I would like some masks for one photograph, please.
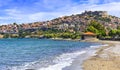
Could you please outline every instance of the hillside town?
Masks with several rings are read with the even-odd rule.
[[[57,18],[56,18],[52,20],[41,22],[27,23],[19,24],[15,23],[6,25],[1,25],[0,28],[0,33],[3,34],[19,34],[19,33],[21,30],[24,31],[28,30],[29,31],[33,32],[37,30],[43,30],[54,29],[63,31],[67,31],[66,30],[70,32],[84,32],[89,25],[92,20],[93,22],[93,20],[98,22],[104,26],[107,32],[108,32],[112,29],[117,29],[120,25],[120,18],[114,16],[108,15],[109,14],[105,11],[87,11],[83,12],[84,13],[69,16],[65,16]]]

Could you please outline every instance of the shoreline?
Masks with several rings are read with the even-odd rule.
[[[108,51],[108,50],[111,50],[107,48],[111,48],[112,47],[113,50],[113,47],[115,47],[116,44],[119,44],[120,42],[119,41],[105,41],[105,40],[103,41],[103,40],[97,40],[97,41],[78,41],[77,45],[80,42],[92,42],[93,43],[93,47],[91,47],[92,45],[90,46],[91,47],[91,49],[88,48],[86,48],[80,51],[80,53],[79,54],[77,54],[76,55],[74,54],[74,55],[72,55],[70,54],[70,56],[73,56],[68,59],[68,57],[67,58],[68,60],[66,60],[67,62],[64,61],[65,62],[65,65],[68,64],[68,66],[65,67],[65,68],[62,69],[62,68],[60,70],[83,70],[84,69],[84,70],[94,70],[93,68],[95,67],[92,67],[96,62],[97,61],[97,63],[99,63],[100,66],[100,63],[99,62],[107,61],[103,63],[105,63],[109,61],[107,59],[105,59],[106,58],[106,55],[103,55],[104,52],[103,52],[104,50],[108,49],[107,52],[110,52],[110,51]],[[97,47],[96,48],[94,47],[94,43],[100,43],[100,46],[102,46],[102,47]],[[57,68],[58,66],[56,67],[56,65],[53,65],[52,67]],[[101,59],[101,57],[105,56],[104,58],[105,60]],[[113,58],[115,58],[115,57],[111,57],[111,60],[110,61],[112,61],[113,60]],[[60,64],[60,65],[58,64],[57,65],[59,65],[59,66],[64,65],[62,61],[62,64]],[[87,69],[86,67],[91,67],[91,69]],[[69,41],[73,42],[73,40],[69,40]],[[83,52],[85,52],[85,53],[81,53],[81,51]],[[95,63],[91,65],[90,63]],[[77,57],[73,57],[77,55]],[[68,62],[69,60],[70,59],[70,62]],[[103,45],[106,45],[106,46],[103,46]],[[104,64],[101,65],[104,66]],[[94,53],[93,51],[95,51]],[[63,60],[66,59],[65,58]],[[99,70],[101,70],[100,68]],[[115,70],[114,68],[113,70]],[[67,56],[68,56],[68,53]],[[66,57],[66,56],[63,56]],[[94,69],[97,70],[97,69]],[[101,44],[103,44],[101,45]],[[108,45],[110,45],[108,46]],[[90,52],[90,51],[92,51]],[[96,52],[96,51],[98,51]],[[98,54],[96,55],[96,54]],[[92,55],[94,55],[92,56]],[[72,59],[72,58],[74,58]],[[115,61],[115,62],[117,62]],[[118,64],[120,64],[118,63]],[[71,65],[69,66],[69,65]],[[84,65],[82,66],[82,65]],[[86,65],[88,65],[86,66]],[[40,40],[40,39],[39,39]],[[50,41],[51,41],[51,40]],[[61,41],[60,42],[61,42]],[[63,41],[64,42],[64,41]],[[81,44],[80,44],[81,45]],[[107,44],[107,45],[106,44]],[[78,46],[79,46],[79,45]],[[88,45],[89,46],[89,45]],[[87,53],[86,53],[87,52]],[[95,55],[94,54],[95,54]],[[80,56],[79,56],[80,55]],[[61,58],[61,57],[60,57]],[[75,59],[75,60],[74,60]],[[117,60],[117,59],[116,59]],[[61,62],[60,62],[61,63]],[[51,66],[50,66],[51,67]],[[81,69],[80,68],[81,68]],[[83,69],[82,69],[83,68]],[[109,70],[110,70],[110,69]]]
[[[101,47],[97,49],[96,55],[91,57],[84,61],[82,65],[83,69],[84,70],[120,70],[120,65],[119,67],[120,63],[120,45],[119,47],[120,43],[119,41],[105,41],[101,40],[99,41],[95,41],[103,44],[108,44],[108,46]]]
[[[76,39],[66,38],[67,39],[60,38],[50,38],[48,39],[52,40],[65,41],[74,41],[87,42],[91,42],[98,43],[107,44],[114,43],[112,44],[119,43],[120,43],[120,41],[116,40],[98,40],[100,39],[87,40]]]
[[[76,39],[66,38],[67,39],[61,38],[41,38],[44,39],[52,40],[65,41],[76,41],[85,42],[89,42],[100,43],[107,44],[105,43],[109,44],[110,43],[108,42],[113,43],[111,42],[116,43],[120,42],[120,41],[116,40],[98,40],[100,39],[87,40]],[[1,39],[41,39],[39,38],[0,38]]]

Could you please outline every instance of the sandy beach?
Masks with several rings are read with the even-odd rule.
[[[95,56],[93,56],[88,59],[84,61],[83,66],[83,70],[120,70],[120,42],[118,41],[98,41],[101,43],[108,44],[108,46],[101,47],[98,49],[96,50],[98,50]]]

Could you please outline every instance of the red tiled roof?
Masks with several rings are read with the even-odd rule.
[[[87,32],[82,35],[97,35],[95,33],[91,32]]]

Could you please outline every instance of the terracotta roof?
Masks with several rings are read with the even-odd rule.
[[[95,33],[91,32],[85,32],[87,33],[83,33],[83,35],[97,35]]]

